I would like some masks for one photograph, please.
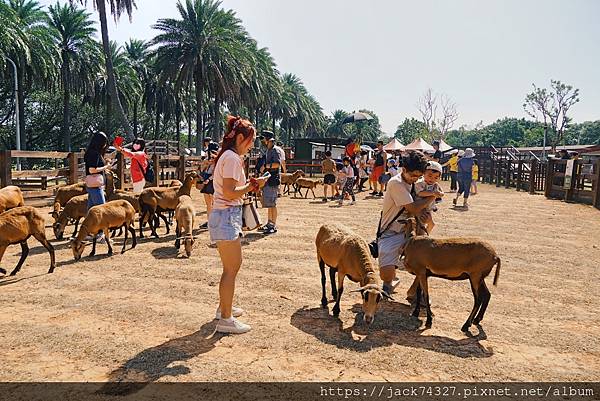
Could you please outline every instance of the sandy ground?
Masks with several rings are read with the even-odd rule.
[[[174,233],[155,240],[145,239],[134,250],[108,258],[104,244],[99,246],[99,255],[76,263],[66,241],[54,241],[58,264],[55,273],[48,275],[49,256],[33,238],[28,241],[33,251],[18,276],[0,278],[0,358],[4,381],[381,381],[441,380],[598,381],[600,377],[600,279],[600,211],[586,206],[565,203],[481,184],[480,195],[473,197],[469,212],[452,209],[448,196],[435,215],[437,225],[435,236],[477,236],[492,243],[503,260],[498,288],[490,286],[493,295],[482,327],[465,334],[459,331],[473,304],[469,283],[430,279],[434,316],[433,329],[423,330],[424,318],[411,318],[403,296],[413,278],[403,271],[395,302],[383,303],[372,327],[362,325],[358,294],[345,293],[339,320],[320,307],[320,275],[315,256],[314,237],[323,222],[345,223],[370,241],[377,223],[382,200],[359,195],[357,205],[343,207],[310,199],[281,198],[279,233],[267,238],[255,233],[249,234],[237,288],[237,304],[248,311],[243,320],[254,327],[250,333],[239,336],[214,335],[220,264],[216,249],[208,248],[208,233],[200,230],[192,258],[186,259],[173,248]],[[1,265],[10,271],[19,259],[20,247],[14,246],[8,250]],[[201,194],[194,190],[199,212],[198,223],[206,220]],[[48,236],[54,239],[48,217]],[[357,285],[348,283],[347,290]]]

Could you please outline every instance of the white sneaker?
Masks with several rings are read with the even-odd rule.
[[[239,307],[232,306],[232,316],[235,317],[239,317],[243,315],[244,311],[242,308],[237,308]],[[216,309],[215,318],[217,319],[221,319],[221,312],[220,307]]]
[[[232,317],[233,318],[227,319],[223,319],[219,320],[219,322],[216,327],[216,331],[222,333],[241,334],[245,333],[251,330],[251,326],[243,323]]]

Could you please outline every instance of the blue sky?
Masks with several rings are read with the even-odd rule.
[[[297,74],[318,100],[327,114],[338,108],[350,111],[366,107],[379,115],[383,130],[391,134],[405,117],[420,118],[416,105],[418,98],[429,88],[453,98],[461,115],[455,127],[464,124],[472,126],[481,121],[488,123],[505,116],[525,117],[522,107],[523,100],[532,83],[548,87],[551,79],[559,79],[580,89],[581,101],[571,109],[575,121],[600,119],[600,25],[596,22],[600,14],[600,0],[456,0],[438,1],[368,0],[223,0],[223,7],[234,10],[260,46],[269,48],[281,71]],[[110,27],[111,38],[122,43],[132,37],[150,40],[155,33],[150,27],[158,18],[177,17],[176,0],[137,0],[138,9],[134,11],[132,23],[126,17]],[[50,4],[55,1],[42,0],[42,4]]]

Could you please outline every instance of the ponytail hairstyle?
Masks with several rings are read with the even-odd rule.
[[[238,134],[242,134],[245,140],[251,137],[257,132],[255,128],[250,121],[237,116],[228,115],[227,118],[226,131],[221,144],[221,149],[214,160],[215,165],[225,151],[233,149],[236,144],[236,139]]]

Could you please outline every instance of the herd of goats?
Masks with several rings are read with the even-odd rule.
[[[187,174],[183,183],[174,179],[168,187],[146,187],[140,195],[115,188],[116,177],[108,170],[106,176],[106,203],[88,209],[86,188],[83,182],[61,187],[57,190],[51,214],[54,219],[53,230],[57,239],[62,239],[67,225],[74,222],[75,227],[70,243],[75,260],[79,260],[86,246],[92,244],[91,256],[95,255],[98,235],[103,232],[110,256],[113,252],[109,235],[125,235],[121,252],[124,254],[129,234],[132,238],[132,250],[137,245],[137,237],[134,225],[135,217],[139,213],[139,237],[143,238],[143,228],[148,223],[153,237],[158,238],[157,229],[162,218],[168,235],[170,222],[165,213],[173,214],[176,225],[176,249],[183,241],[187,257],[191,255],[194,239],[193,231],[195,211],[190,194],[193,187],[201,188],[200,175],[194,171]],[[419,316],[421,303],[425,306],[427,313],[426,327],[430,327],[432,323],[427,277],[437,277],[452,280],[470,280],[475,305],[461,330],[467,331],[471,325],[481,323],[491,296],[484,280],[496,266],[493,284],[497,285],[500,269],[500,259],[491,245],[480,240],[460,238],[435,239],[423,234],[419,221],[412,217],[405,225],[405,235],[408,239],[403,252],[405,270],[415,276],[416,295],[413,300],[413,316]],[[381,299],[393,299],[382,288],[379,275],[371,258],[369,246],[364,239],[346,228],[333,225],[323,225],[316,236],[316,249],[321,273],[322,295],[322,307],[327,307],[325,266],[329,267],[332,297],[335,302],[332,313],[339,316],[341,296],[345,277],[361,285],[355,292],[360,292],[363,300],[362,308],[365,322],[371,324]],[[55,270],[55,250],[46,237],[45,218],[38,209],[25,205],[21,190],[16,186],[8,186],[0,189],[0,263],[8,245],[20,244],[22,251],[19,261],[10,275],[15,275],[21,268],[29,252],[27,241],[32,235],[49,251],[51,262],[48,274]],[[282,176],[282,184],[293,186],[297,192],[300,188],[313,189],[320,182],[309,178],[297,185],[303,174],[295,173]],[[0,268],[0,274],[6,274],[6,270]]]

